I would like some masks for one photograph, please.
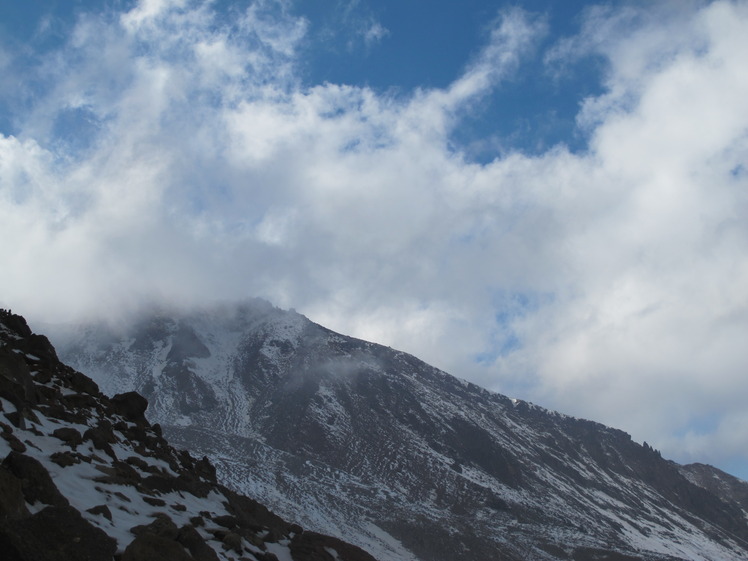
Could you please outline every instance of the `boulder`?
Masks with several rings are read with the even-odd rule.
[[[5,468],[22,482],[22,490],[26,501],[32,504],[38,502],[59,507],[69,507],[69,502],[58,490],[44,466],[36,459],[18,452],[11,452],[5,459],[2,464]]]
[[[18,410],[26,403],[36,403],[36,394],[33,380],[28,367],[22,356],[7,347],[2,347],[0,350],[0,396],[14,404]]]
[[[333,537],[328,536],[308,531],[295,534],[290,543],[290,548],[293,559],[303,559],[307,561],[334,561],[338,558],[342,561],[376,561],[376,559],[360,548]],[[335,551],[334,557],[331,551]]]
[[[50,457],[51,461],[55,463],[61,467],[68,467],[80,463],[81,461],[78,457],[67,451],[53,453]]]
[[[184,525],[179,530],[177,537],[178,542],[188,549],[195,561],[218,561],[218,557],[216,553],[204,540],[193,526],[189,525]]]
[[[24,518],[30,516],[23,493],[22,484],[21,480],[4,467],[0,466],[0,521],[7,519]]]
[[[104,426],[100,423],[97,427],[93,427],[86,430],[83,435],[84,441],[91,441],[94,447],[101,450],[114,460],[116,456],[110,444],[115,443],[116,439],[113,433],[111,426]]]
[[[159,513],[151,524],[135,526],[129,531],[137,536],[148,533],[172,540],[176,539],[178,533],[178,529],[172,520],[165,514]]]
[[[92,379],[77,371],[72,371],[70,374],[69,379],[72,389],[76,390],[76,391],[88,394],[92,396],[100,396],[100,391],[98,386]]]
[[[107,505],[98,505],[88,509],[86,512],[96,515],[100,515],[107,519],[111,522],[112,520],[112,515],[110,510]]]
[[[83,442],[83,438],[81,434],[77,429],[70,427],[64,427],[56,429],[52,432],[52,436],[61,440],[72,447],[73,449]]]
[[[121,561],[194,561],[192,556],[188,553],[184,546],[173,540],[147,532],[137,536],[127,547],[121,557]]]
[[[114,412],[119,414],[131,422],[145,422],[145,414],[148,404],[147,400],[142,396],[136,392],[127,392],[125,393],[117,394],[110,399],[110,403]]]
[[[5,561],[111,561],[116,551],[116,541],[88,522],[71,506],[50,506],[29,517],[18,520],[11,520],[4,524],[0,530],[0,550]]]

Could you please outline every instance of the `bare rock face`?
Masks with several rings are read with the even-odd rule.
[[[45,337],[33,334],[23,318],[0,309],[0,411],[4,420],[0,424],[0,560],[12,561],[266,561],[280,558],[305,561],[315,558],[311,553],[292,551],[291,542],[304,533],[301,527],[285,522],[263,506],[218,484],[215,469],[207,458],[197,459],[187,452],[174,449],[163,436],[161,428],[145,419],[148,401],[136,392],[123,392],[110,399],[101,393],[97,384],[84,375],[59,362],[55,350]],[[355,547],[346,551],[333,558],[343,561],[357,561],[362,558]],[[185,349],[193,345],[187,335]],[[175,354],[182,356],[188,351],[183,349]]]
[[[30,516],[23,491],[22,480],[17,477],[4,466],[0,466],[0,521],[26,518]]]
[[[39,461],[32,457],[13,451],[7,455],[2,464],[5,469],[16,477],[21,483],[24,496],[27,501],[32,504],[39,503],[60,507],[69,507],[69,502],[59,491],[52,480],[47,470]]]
[[[741,486],[716,486],[696,469],[685,470],[620,430],[549,411],[529,403],[499,395],[453,377],[405,353],[334,333],[295,313],[281,311],[260,300],[239,305],[168,316],[142,317],[123,333],[108,332],[101,326],[85,326],[57,347],[61,355],[94,378],[108,394],[137,391],[149,396],[148,420],[159,423],[169,440],[213,461],[220,481],[310,529],[357,544],[382,561],[451,561],[459,559],[573,560],[600,559],[671,561],[679,559],[748,560],[748,504],[737,499]],[[288,531],[247,502],[229,497],[231,515],[247,526],[263,525],[274,539]],[[295,554],[327,560],[333,550],[343,555],[333,542],[322,542],[309,532],[295,533],[288,545]],[[203,518],[228,551],[233,551],[239,531],[226,518]],[[190,488],[153,478],[152,483],[164,491]],[[273,546],[262,552],[274,555]]]
[[[45,561],[67,561],[71,560],[90,561],[111,561],[116,550],[116,542],[103,531],[85,520],[77,510],[70,506],[49,506],[31,516],[6,522],[0,530],[0,549],[11,559]]]

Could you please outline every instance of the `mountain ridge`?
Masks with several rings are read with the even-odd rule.
[[[90,378],[61,363],[47,337],[32,332],[22,317],[0,309],[0,523],[0,551],[5,561],[336,561],[376,561],[368,553],[335,538],[308,531],[282,520],[262,505],[217,483],[215,469],[206,458],[196,459],[184,450],[178,451],[164,439],[159,425],[149,423],[144,415],[149,403],[135,391],[106,397]]]
[[[449,375],[405,353],[335,333],[296,314],[256,300],[231,308],[148,318],[117,335],[100,327],[84,328],[61,344],[66,358],[111,390],[138,389],[151,398],[151,416],[175,442],[211,457],[227,484],[266,502],[283,515],[292,514],[312,529],[325,530],[373,552],[378,558],[431,560],[470,558],[596,559],[608,554],[634,559],[748,559],[745,507],[725,494],[717,494],[683,467],[664,459],[648,445],[638,445],[625,432],[511,399]]]

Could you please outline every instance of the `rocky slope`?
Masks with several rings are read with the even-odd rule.
[[[259,300],[241,305],[185,314],[154,314],[126,327],[86,326],[59,339],[65,358],[112,393],[137,390],[150,399],[149,420],[160,423],[170,439],[215,462],[221,481],[309,528],[335,535],[365,548],[380,560],[450,561],[459,559],[612,560],[748,560],[748,529],[745,506],[729,493],[716,491],[645,444],[641,446],[621,431],[553,412],[485,390],[444,373],[405,353],[333,333],[293,312],[283,312]],[[736,479],[736,490],[748,485]]]
[[[23,318],[0,309],[0,557],[5,561],[220,561],[374,561],[370,555],[342,541],[303,530],[270,513],[265,507],[216,483],[215,468],[204,457],[201,461],[168,445],[159,427],[145,420],[146,400],[134,392],[106,398],[92,380],[59,362],[53,347],[45,337],[32,334]]]

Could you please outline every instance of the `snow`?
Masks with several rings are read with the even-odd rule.
[[[278,559],[278,561],[294,561],[291,555],[290,550],[286,541],[281,542],[283,543],[266,543],[267,550],[275,555]]]
[[[239,368],[247,342],[258,343],[267,370],[288,376],[289,351],[311,343],[303,338],[312,325],[302,316],[260,306],[258,310],[229,314],[205,313],[173,319],[170,333],[150,351],[135,353],[126,339],[109,348],[102,362],[102,348],[89,343],[79,347],[76,366],[92,375],[105,391],[135,389],[150,380],[160,381],[178,321],[188,325],[210,350],[210,357],[190,358],[189,369],[210,386],[220,405],[213,411],[186,416],[174,411],[174,396],[164,392],[151,402],[147,416],[184,437],[195,453],[212,458],[222,482],[262,502],[281,515],[308,528],[353,542],[381,559],[417,560],[399,541],[375,523],[393,513],[421,516],[460,533],[460,519],[447,513],[439,493],[457,489],[470,495],[500,498],[510,506],[509,514],[479,505],[469,513],[470,524],[490,531],[496,540],[514,539],[512,535],[547,535],[550,542],[570,546],[600,546],[602,537],[581,535],[577,528],[608,524],[624,528],[614,536],[618,543],[639,551],[698,560],[747,559],[731,547],[729,539],[722,546],[670,508],[653,507],[664,502],[661,495],[637,481],[601,467],[581,445],[574,455],[547,442],[565,438],[563,429],[532,425],[523,415],[528,409],[549,423],[561,426],[571,418],[514,398],[510,400],[418,363],[404,353],[392,352],[388,363],[397,365],[386,373],[371,345],[362,342],[351,352],[351,339],[324,331],[318,339],[330,356],[316,366],[323,372],[304,420],[319,423],[329,444],[344,448],[349,457],[345,465],[329,465],[291,450],[278,450],[267,445],[257,425],[271,404],[250,393]],[[355,440],[350,403],[344,400],[350,388],[350,372],[358,370],[413,395],[435,434],[428,437],[406,422],[399,422],[395,436],[378,444],[373,452]],[[449,435],[453,418],[477,427],[499,448],[521,461],[525,485],[513,488],[489,469],[468,461],[460,462],[460,474],[450,468],[454,461],[449,450],[435,450],[428,439]],[[510,511],[544,512],[549,521],[544,524],[518,524]],[[431,487],[426,490],[403,458],[418,458]],[[281,561],[290,560],[287,545],[269,544]],[[116,376],[107,376],[102,364],[114,369]],[[549,460],[565,469],[546,467]]]

